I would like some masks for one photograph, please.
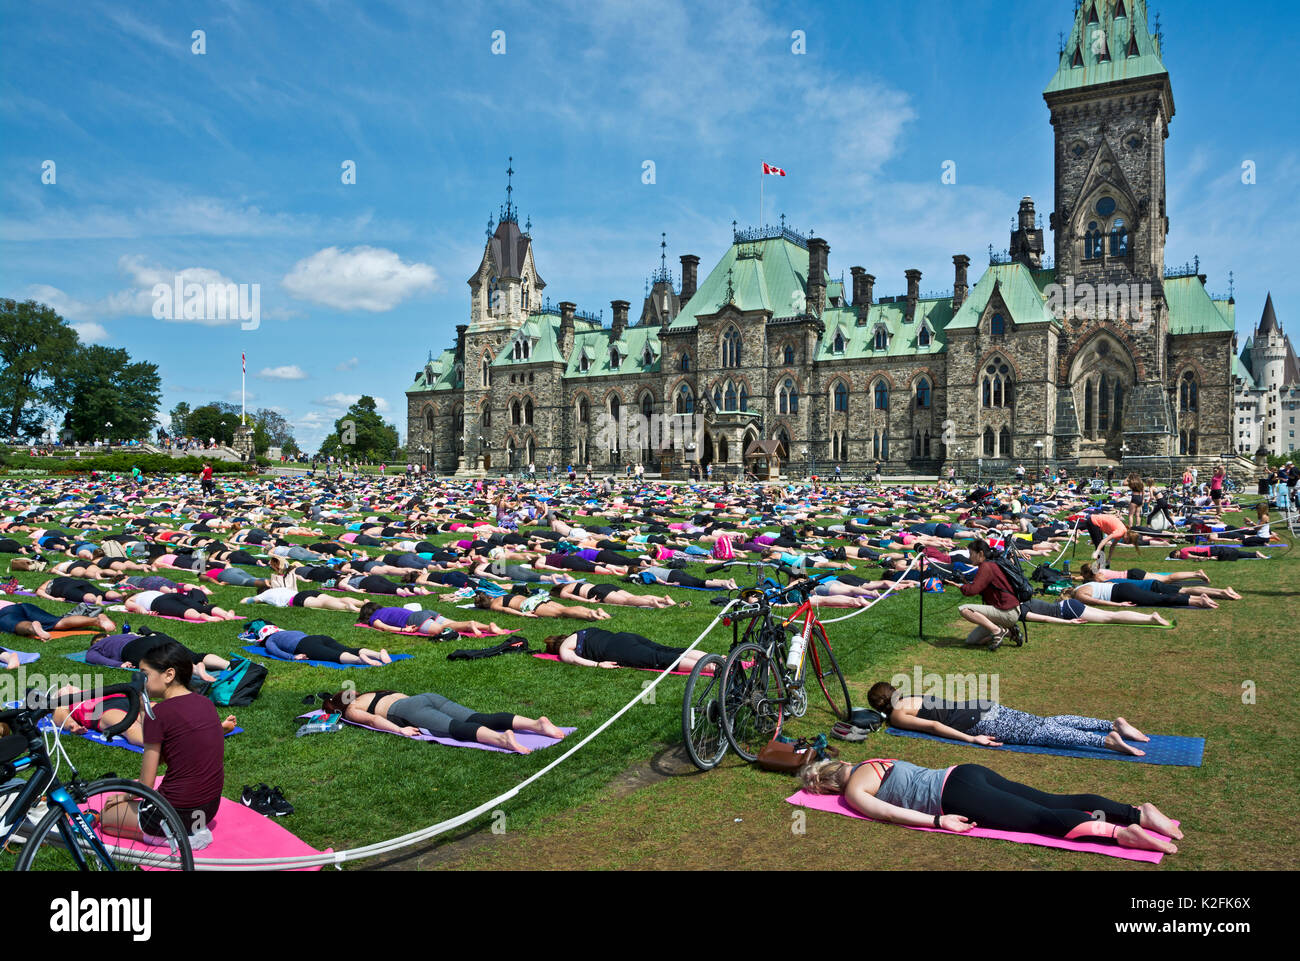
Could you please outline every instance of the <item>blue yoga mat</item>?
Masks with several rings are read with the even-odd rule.
[[[19,664],[22,665],[36,662],[40,658],[40,654],[35,652],[28,652],[18,651],[4,647],[0,647],[0,651],[17,654],[19,658]]]
[[[124,749],[139,754],[143,754],[143,747],[134,744],[121,735],[110,740],[98,731],[88,731],[80,735],[71,735],[65,729],[64,736],[78,736],[82,739],[104,745]],[[47,716],[40,719],[38,723],[38,729],[44,732],[54,732],[55,726],[51,718]],[[224,736],[228,737],[243,732],[244,728],[236,726],[233,730]]]
[[[378,665],[367,665],[362,663],[352,664],[342,664],[333,662],[313,660],[299,660],[291,658],[282,658],[270,653],[263,646],[244,645],[242,649],[247,652],[256,655],[295,664],[315,666],[336,669],[364,668]],[[394,662],[411,658],[413,655],[403,654],[391,654],[390,656]]]
[[[87,663],[87,652],[83,651],[81,652],[75,652],[63,655],[66,659],[81,663]]]
[[[1200,767],[1202,763],[1205,740],[1199,737],[1165,736],[1151,735],[1151,742],[1134,745],[1147,753],[1141,757],[1123,754],[1103,748],[1097,749],[1085,748],[1077,749],[1014,745],[1006,745],[996,748],[962,742],[919,732],[891,728],[886,729],[890,735],[932,740],[952,744],[959,744],[991,751],[1007,751],[1021,753],[1051,755],[1148,763],[1159,765]]]

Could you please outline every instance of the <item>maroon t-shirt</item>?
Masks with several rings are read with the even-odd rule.
[[[161,763],[167,770],[158,791],[176,808],[202,808],[219,801],[224,784],[224,734],[216,708],[211,700],[195,692],[162,700],[153,707],[155,718],[143,717],[143,736],[145,744],[161,744]]]

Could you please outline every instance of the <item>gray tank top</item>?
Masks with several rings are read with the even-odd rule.
[[[876,798],[899,807],[931,815],[939,814],[941,810],[941,792],[948,769],[929,769],[920,767],[904,761],[894,761],[876,793]]]

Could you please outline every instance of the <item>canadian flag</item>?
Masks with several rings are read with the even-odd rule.
[[[763,162],[763,174],[768,175],[786,176],[786,172],[785,170]]]
[[[244,352],[241,352],[241,372],[246,372],[246,356]]]

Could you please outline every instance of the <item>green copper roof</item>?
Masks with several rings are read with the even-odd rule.
[[[563,377],[576,379],[616,375],[633,376],[658,371],[661,352],[659,341],[659,327],[652,325],[626,327],[618,340],[612,340],[612,329],[604,328],[576,332],[574,348],[570,355]],[[611,349],[618,346],[621,361],[617,367],[611,364]],[[590,363],[586,371],[582,370],[582,359],[585,355]],[[646,348],[649,347],[650,363],[646,363]]]
[[[734,243],[700,285],[696,292],[671,324],[672,329],[695,326],[698,316],[716,314],[728,301],[728,285],[732,292],[731,301],[740,312],[768,311],[776,318],[796,316],[804,312],[809,257],[808,251],[784,236],[760,241]]]
[[[957,313],[947,325],[947,329],[970,329],[976,327],[996,287],[1010,314],[1010,318],[1016,325],[1047,323],[1060,323],[1048,308],[1042,287],[1052,280],[1052,271],[1032,271],[1022,263],[991,265],[973,288]]]
[[[1233,376],[1241,380],[1247,387],[1254,388],[1257,386],[1253,375],[1241,357],[1234,357],[1233,364]]]
[[[417,374],[415,382],[405,392],[417,392],[455,390],[463,388],[463,381],[456,380],[455,348],[450,348],[443,351]]]
[[[1148,28],[1146,0],[1084,0],[1077,11],[1073,27],[1062,54],[1058,70],[1044,92],[1048,94],[1145,77],[1168,76],[1162,60],[1159,43]]]
[[[1232,333],[1235,329],[1235,306],[1227,301],[1216,301],[1212,299],[1197,275],[1165,279],[1164,291],[1169,310],[1170,324],[1169,330],[1172,335],[1204,333]]]
[[[822,320],[826,330],[818,345],[816,361],[824,361],[896,358],[904,356],[922,356],[943,353],[946,342],[944,332],[952,316],[950,298],[918,301],[912,323],[905,322],[906,298],[893,302],[872,304],[868,311],[865,324],[858,325],[859,309],[850,307],[828,309],[823,312]],[[887,337],[885,349],[876,350],[876,334],[882,327]],[[922,348],[919,342],[922,327],[929,331],[930,343]],[[844,337],[843,352],[835,351],[837,335]]]

